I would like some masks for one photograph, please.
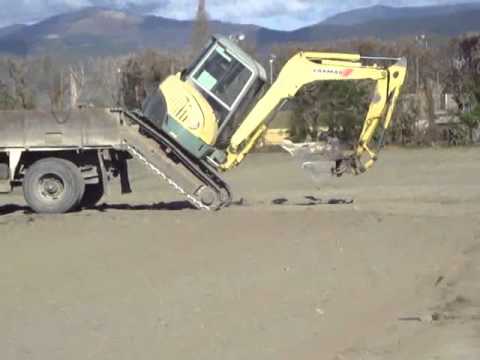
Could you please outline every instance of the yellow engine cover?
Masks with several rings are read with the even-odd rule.
[[[165,98],[169,116],[178,122],[184,128],[195,137],[200,139],[205,143],[209,145],[214,145],[216,141],[218,133],[218,124],[215,113],[210,105],[200,92],[196,89],[192,85],[181,80],[180,74],[169,76],[159,87]]]

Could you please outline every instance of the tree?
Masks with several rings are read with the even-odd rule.
[[[122,79],[121,77],[122,84],[121,88],[123,101],[123,105],[129,108],[140,108],[143,101],[146,95],[145,90],[143,74],[142,70],[141,63],[138,57],[131,57],[124,66],[122,70]]]
[[[452,57],[448,74],[448,83],[447,90],[452,93],[459,109],[458,114],[461,123],[467,128],[470,142],[474,142],[474,130],[480,126],[480,35],[474,35],[453,40],[450,46]]]
[[[146,94],[149,94],[157,90],[159,84],[171,73],[175,70],[175,59],[167,55],[162,54],[152,49],[148,49],[137,58],[141,67],[142,77],[144,84]]]
[[[447,81],[448,86],[447,90],[453,94],[455,100],[459,107],[460,111],[467,111],[475,106],[475,103],[480,103],[480,36],[470,36],[453,40],[450,45],[451,56],[450,67],[448,72]]]
[[[210,35],[209,28],[209,21],[208,14],[206,8],[206,0],[199,0],[195,22],[193,27],[192,40],[192,52],[195,54],[199,52],[205,45]]]
[[[122,57],[108,57],[104,58],[92,59],[90,61],[91,72],[93,72],[95,76],[91,76],[92,80],[90,86],[90,93],[95,95],[89,99],[89,102],[103,105],[104,106],[124,106],[124,89],[127,89],[128,83],[124,78],[124,73],[125,67],[130,58]],[[96,89],[101,89],[100,93],[95,93]]]
[[[318,133],[321,127],[328,127],[328,136],[336,137],[344,142],[353,143],[358,136],[361,130],[364,118],[368,109],[372,92],[372,83],[369,81],[349,82],[331,81],[324,81],[306,85],[298,94],[296,100],[296,123],[292,132],[296,140],[305,140],[301,137],[308,137],[313,141],[317,141],[322,134]]]
[[[55,73],[53,77],[51,86],[49,90],[49,95],[51,106],[51,110],[56,113],[57,112],[63,112],[66,106],[65,103],[66,85],[63,71],[58,71],[60,72]]]
[[[121,91],[124,105],[130,108],[140,108],[146,97],[156,91],[160,83],[169,75],[177,71],[186,66],[186,62],[182,54],[171,55],[159,52],[151,49],[147,49],[143,53],[136,55],[131,55],[122,66],[122,84]]]
[[[35,100],[33,92],[27,79],[27,73],[29,69],[29,65],[26,61],[19,59],[10,59],[8,63],[8,70],[10,78],[14,85],[14,92],[13,96],[15,103],[15,108],[17,108],[29,110],[35,108]]]
[[[469,138],[470,143],[474,143],[475,139],[474,138],[474,132],[480,125],[480,105],[477,105],[473,111],[460,114],[460,119],[462,123],[466,126],[468,130]]]
[[[75,65],[71,65],[69,69],[69,77],[70,107],[75,109],[78,105],[79,100],[82,96],[87,81],[87,77],[84,65],[82,64]]]
[[[369,81],[349,82],[321,82],[305,86],[298,94],[296,98],[296,112],[292,127],[292,137],[296,140],[302,141],[309,137],[314,141],[321,135],[317,132],[321,126],[328,128],[329,135],[338,137],[345,142],[353,143],[361,130],[373,92],[373,82]],[[364,56],[386,56],[397,57],[405,55],[405,44],[393,42],[382,42],[376,39],[367,39],[363,40],[346,40],[327,43],[317,43],[309,44],[293,43],[281,46],[276,46],[272,50],[277,57],[277,62],[279,69],[294,55],[301,51],[342,52],[358,53]],[[413,110],[405,118],[404,129],[399,137],[393,137],[407,142],[407,135],[413,134],[413,125],[417,109]],[[376,61],[366,61],[367,64],[372,64]]]
[[[7,85],[4,83],[0,81],[0,111],[9,110],[14,110],[15,108],[15,99],[11,95]]]
[[[403,94],[399,98],[395,114],[395,121],[392,123],[392,127],[388,137],[390,143],[397,143],[404,145],[420,142],[420,135],[417,129],[417,123],[420,112],[418,97],[412,94],[408,95]]]

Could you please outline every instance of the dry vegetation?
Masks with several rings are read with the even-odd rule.
[[[168,75],[183,69],[189,62],[208,32],[207,13],[199,7],[198,27],[192,38],[192,49],[174,53],[151,49],[119,57],[112,57],[80,59],[73,65],[51,57],[26,58],[0,57],[0,110],[19,109],[50,108],[57,111],[80,105],[107,107],[112,106],[140,107],[145,97]],[[358,52],[363,55],[386,56],[406,56],[409,61],[409,74],[407,83],[397,111],[395,124],[387,141],[399,144],[431,144],[441,140],[441,134],[435,123],[435,111],[434,88],[440,88],[443,92],[451,94],[456,104],[456,109],[450,113],[461,121],[455,125],[457,137],[455,143],[474,142],[473,134],[480,122],[480,63],[480,36],[473,35],[450,40],[447,45],[422,38],[384,42],[376,39],[370,39],[312,44],[291,44],[274,47],[271,51],[276,54],[275,73],[279,70],[290,57],[299,50],[316,50]],[[327,126],[330,133],[347,141],[353,140],[361,125],[362,117],[357,115],[366,112],[371,94],[369,83],[333,83],[313,83],[303,89],[292,104],[297,118],[292,130],[294,137],[301,139],[309,138],[316,139],[322,135],[316,130],[321,126]],[[248,42],[245,50],[261,59],[268,69],[268,58]],[[419,117],[426,119],[427,125],[420,128],[418,124]]]

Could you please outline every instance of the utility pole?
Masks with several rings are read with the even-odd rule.
[[[272,54],[271,54],[269,59],[270,69],[270,82],[272,86],[273,84],[275,79],[274,78],[274,64],[276,60],[276,55]]]
[[[420,86],[420,60],[418,55],[417,53],[416,60],[416,92],[418,93]]]
[[[423,49],[428,49],[428,39],[425,33],[415,37],[417,45],[420,49],[425,48]],[[420,63],[420,59],[418,54],[417,52],[416,59],[416,88],[417,94],[420,87],[420,68],[421,64]]]

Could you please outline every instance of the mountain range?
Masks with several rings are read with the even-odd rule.
[[[173,49],[183,48],[189,45],[194,22],[190,21],[183,21],[148,15],[141,15],[132,11],[92,7],[65,14],[58,15],[32,25],[15,25],[0,29],[0,52],[24,56],[28,55],[49,54],[75,56],[117,55],[148,48]],[[225,34],[243,33],[256,44],[258,49],[267,49],[273,45],[288,42],[300,42],[305,43],[367,37],[391,39],[422,34],[443,37],[455,36],[463,33],[480,31],[480,2],[454,5],[421,7],[405,7],[401,8],[378,6],[354,10],[336,15],[315,25],[292,31],[277,31],[254,25],[243,25],[217,21],[210,21],[210,32]]]

